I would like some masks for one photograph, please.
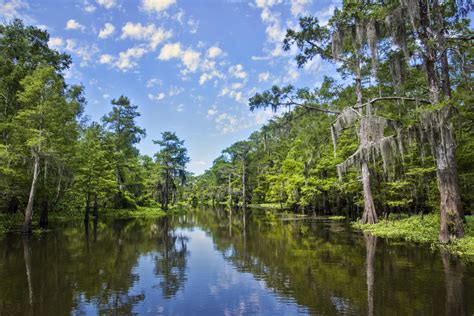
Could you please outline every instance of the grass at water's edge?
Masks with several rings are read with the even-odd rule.
[[[170,214],[176,214],[181,212],[178,208],[172,208],[166,212],[158,207],[139,207],[136,209],[101,209],[99,212],[99,217],[127,218],[150,217],[158,217]],[[24,215],[20,212],[15,214],[0,214],[0,235],[10,232],[20,230],[24,220]],[[51,212],[47,215],[50,222],[66,221],[73,220],[82,221],[84,217],[84,211],[82,210],[73,209],[71,210],[56,212]],[[33,225],[39,232],[39,213],[35,213],[33,217]],[[92,211],[90,215],[92,221]]]
[[[352,223],[352,227],[358,229],[376,236],[395,239],[400,239],[411,242],[416,242],[430,244],[434,247],[438,247],[458,256],[467,261],[474,262],[474,216],[466,216],[467,223],[465,226],[465,237],[461,239],[456,240],[449,244],[443,244],[439,243],[438,238],[440,223],[440,218],[438,214],[429,214],[422,217],[418,215],[393,221],[389,220],[386,224],[382,221],[376,224],[363,224],[356,222]]]
[[[339,221],[344,220],[347,218],[344,216],[329,216],[328,219],[334,221]]]

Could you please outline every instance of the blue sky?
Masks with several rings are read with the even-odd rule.
[[[86,114],[93,120],[98,120],[111,110],[110,100],[126,94],[138,106],[141,113],[138,124],[146,129],[147,135],[138,146],[142,154],[153,155],[158,149],[151,140],[158,139],[163,131],[175,131],[180,138],[184,139],[191,158],[189,169],[198,175],[208,168],[223,149],[238,140],[244,139],[272,117],[272,113],[263,111],[249,112],[247,102],[249,97],[272,86],[290,83],[300,87],[314,87],[320,84],[324,75],[335,75],[334,67],[316,58],[303,69],[298,69],[294,61],[295,51],[282,52],[281,45],[287,28],[296,27],[299,16],[309,14],[318,16],[322,22],[327,21],[339,1],[327,0],[111,0],[44,0],[40,1],[14,0],[0,0],[0,18],[3,23],[19,16],[27,23],[46,29],[51,35],[50,46],[72,55],[73,65],[66,75],[68,83],[80,83],[84,84],[87,99]]]

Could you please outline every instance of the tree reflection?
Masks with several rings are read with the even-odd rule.
[[[163,297],[167,299],[174,297],[179,290],[183,287],[187,279],[186,272],[186,261],[189,254],[187,247],[188,238],[182,235],[177,235],[174,229],[170,227],[169,218],[165,217],[165,218],[160,219],[159,240],[158,238],[159,248],[156,258],[155,274],[161,279],[159,286],[162,290]]]
[[[141,276],[136,269],[140,256],[149,253],[157,254],[156,272],[161,278],[160,286],[163,290],[163,297],[170,298],[186,283],[186,259],[189,253],[187,249],[187,239],[176,233],[171,223],[164,219],[128,219],[103,222],[94,221],[91,228],[82,224],[66,223],[64,229],[50,232],[40,236],[23,237],[14,235],[0,239],[0,247],[3,255],[0,260],[0,315],[16,315],[20,314],[43,315],[62,315],[87,313],[94,309],[97,314],[114,314],[125,315],[133,313],[134,307],[145,299],[145,293],[135,292],[131,290]]]
[[[370,316],[374,315],[374,294],[375,272],[375,267],[374,267],[377,237],[369,234],[364,234],[364,238],[366,245],[366,264],[367,286],[368,312],[368,315]]]
[[[462,265],[457,258],[452,258],[448,253],[444,252],[441,255],[445,274],[446,290],[446,315],[450,315],[463,316],[468,314],[466,310],[466,305],[464,300],[463,283],[463,279],[464,273]]]

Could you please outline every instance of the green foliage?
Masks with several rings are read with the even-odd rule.
[[[411,216],[398,220],[388,220],[387,223],[381,222],[372,225],[362,224],[356,222],[352,224],[353,227],[372,234],[376,236],[393,239],[400,239],[412,242],[428,243],[434,246],[443,248],[454,254],[464,258],[469,261],[474,261],[474,216],[467,216],[466,235],[464,238],[455,240],[451,243],[446,245],[439,243],[438,238],[440,222],[440,217],[436,214],[429,214],[422,217],[419,215]]]

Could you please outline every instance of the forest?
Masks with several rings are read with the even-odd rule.
[[[0,315],[113,314],[270,314],[360,315],[389,314],[439,314],[470,315],[474,309],[472,299],[474,267],[474,38],[471,19],[474,8],[471,0],[391,0],[383,1],[341,1],[328,18],[305,12],[297,18],[299,24],[289,25],[279,46],[302,70],[317,59],[337,69],[315,85],[283,84],[265,80],[266,88],[249,90],[245,113],[271,112],[275,115],[246,138],[225,147],[201,175],[190,172],[191,158],[183,136],[173,130],[150,136],[140,124],[140,106],[121,92],[106,102],[107,114],[91,120],[85,86],[70,83],[68,73],[73,65],[73,57],[54,46],[47,30],[16,17],[0,25],[0,279]],[[180,75],[189,74],[184,55],[199,60],[199,53],[177,42],[178,55],[162,59],[181,58]],[[293,2],[257,0],[251,9],[263,7],[262,20],[275,3],[283,6]],[[145,136],[152,140],[155,155],[142,154],[139,148]],[[160,3],[143,0],[139,11]],[[101,2],[87,2],[92,13]],[[224,54],[218,46],[213,46],[215,55]],[[110,35],[116,28],[108,22]],[[155,23],[146,28],[156,32]],[[137,33],[135,39],[150,36]]]
[[[474,200],[474,145],[473,60],[472,31],[467,16],[473,5],[468,1],[422,2],[406,0],[363,4],[347,1],[340,10],[336,10],[327,25],[321,25],[315,15],[300,18],[298,30],[288,29],[282,47],[287,50],[297,49],[296,61],[301,68],[314,58],[321,58],[336,64],[340,80],[326,76],[320,87],[314,88],[287,86],[274,86],[253,96],[249,101],[249,110],[254,111],[270,108],[283,114],[252,134],[247,140],[238,142],[223,150],[210,169],[192,183],[195,196],[208,203],[273,208],[305,214],[345,216],[357,220],[362,224],[373,224],[401,218],[407,215],[435,215],[439,226],[439,242],[446,243],[465,236],[466,215],[471,214]]]
[[[23,218],[22,233],[32,233],[34,217],[39,229],[47,227],[49,214],[74,213],[88,222],[91,216],[98,219],[98,209],[135,209],[143,207],[165,210],[182,199],[187,174],[185,168],[189,160],[184,143],[174,132],[163,132],[160,139],[154,140],[157,150],[154,157],[141,155],[135,145],[146,135],[145,130],[137,125],[136,119],[140,114],[128,97],[122,95],[111,101],[112,109],[100,122],[94,122],[84,115],[84,107],[87,102],[84,96],[84,86],[66,84],[64,73],[72,63],[71,57],[48,47],[48,32],[32,26],[25,26],[21,20],[15,20],[0,27],[0,75],[1,111],[0,126],[2,141],[0,147],[0,206],[3,215],[1,228],[8,230],[14,227],[20,214]]]
[[[72,63],[71,56],[48,47],[49,33],[16,20],[0,27],[1,71],[1,108],[0,182],[1,190],[0,203],[4,221],[23,213],[23,233],[32,233],[32,218],[37,215],[39,227],[47,227],[49,213],[77,210],[86,222],[98,216],[98,209],[135,209],[139,207],[153,207],[165,210],[177,204],[226,205],[230,209],[256,207],[307,214],[345,216],[364,224],[371,224],[408,215],[436,214],[439,218],[439,240],[444,243],[464,237],[466,218],[472,211],[474,186],[474,125],[472,68],[473,64],[472,32],[468,16],[472,4],[457,1],[435,2],[426,6],[409,0],[399,2],[369,3],[362,6],[347,2],[333,14],[327,25],[321,25],[315,16],[300,17],[298,30],[288,29],[282,45],[284,50],[297,49],[296,63],[301,67],[316,57],[336,64],[339,80],[327,76],[319,87],[274,86],[251,97],[248,104],[250,112],[269,108],[280,114],[249,137],[226,148],[203,175],[193,177],[186,169],[189,158],[183,141],[174,132],[163,132],[160,139],[154,141],[158,149],[154,157],[140,154],[136,146],[146,133],[135,121],[141,115],[128,97],[122,95],[112,101],[112,110],[98,122],[92,122],[84,113],[84,87],[65,83],[64,73]]]

